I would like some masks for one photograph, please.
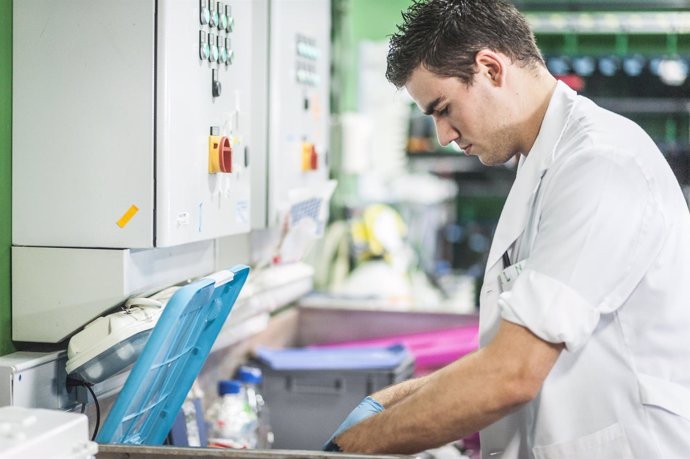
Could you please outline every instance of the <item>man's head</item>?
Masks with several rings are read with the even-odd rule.
[[[548,73],[531,31],[525,20],[513,5],[503,0],[414,0],[413,4],[403,16],[404,22],[391,40],[386,77],[398,87],[405,86],[422,111],[433,116],[441,145],[454,142],[468,153],[478,156],[481,162],[488,165],[503,164],[518,153],[528,153],[538,133],[555,81]]]
[[[398,26],[398,32],[391,37],[386,78],[398,88],[405,86],[413,71],[421,65],[439,76],[456,77],[466,84],[471,84],[476,70],[475,61],[476,53],[483,49],[489,49],[505,55],[518,65],[531,67],[545,64],[526,20],[508,0],[413,0],[413,4],[402,14],[404,22]]]

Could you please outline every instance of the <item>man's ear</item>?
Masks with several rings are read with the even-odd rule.
[[[505,77],[505,73],[506,69],[505,65],[505,61],[503,56],[489,49],[482,49],[475,55],[475,63],[477,67],[479,75],[487,77],[494,85],[499,86],[503,85]]]

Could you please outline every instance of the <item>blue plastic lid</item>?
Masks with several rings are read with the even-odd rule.
[[[227,270],[221,271],[180,288],[168,302],[102,427],[97,437],[97,442],[104,443],[159,445],[165,440],[188,393],[247,278],[250,270],[247,266],[239,265]]]
[[[250,384],[261,384],[263,378],[261,369],[253,367],[245,366],[240,366],[237,372],[237,378],[242,382]]]
[[[402,345],[393,345],[385,347],[301,348],[278,349],[258,348],[256,352],[258,358],[274,370],[332,370],[355,369],[392,369],[397,367],[404,361],[409,358],[409,351]]]
[[[241,382],[236,380],[221,380],[218,384],[218,394],[222,396],[226,394],[236,394],[240,393],[241,387]]]

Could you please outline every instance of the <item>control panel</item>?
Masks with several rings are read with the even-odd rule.
[[[13,241],[15,245],[58,247],[136,248],[168,247],[250,231],[250,166],[252,120],[265,106],[251,104],[254,60],[260,58],[252,49],[255,2],[248,0],[148,0],[126,1],[98,0],[14,0],[13,60]]]
[[[286,210],[296,203],[288,201],[293,191],[314,189],[328,180],[330,52],[330,2],[318,0],[270,0],[270,15],[269,108],[268,191],[267,224],[270,228],[280,226]],[[300,193],[304,197],[310,194]]]

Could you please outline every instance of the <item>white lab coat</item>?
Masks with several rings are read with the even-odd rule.
[[[635,123],[601,108],[559,82],[554,93],[535,144],[519,166],[516,179],[503,209],[491,248],[480,299],[480,344],[484,346],[495,336],[501,318],[523,326],[546,341],[566,344],[536,399],[480,432],[483,458],[683,458],[690,457],[690,216],[675,176],[651,139]],[[501,257],[506,250],[519,269],[510,269],[503,285],[497,280],[504,269]]]

